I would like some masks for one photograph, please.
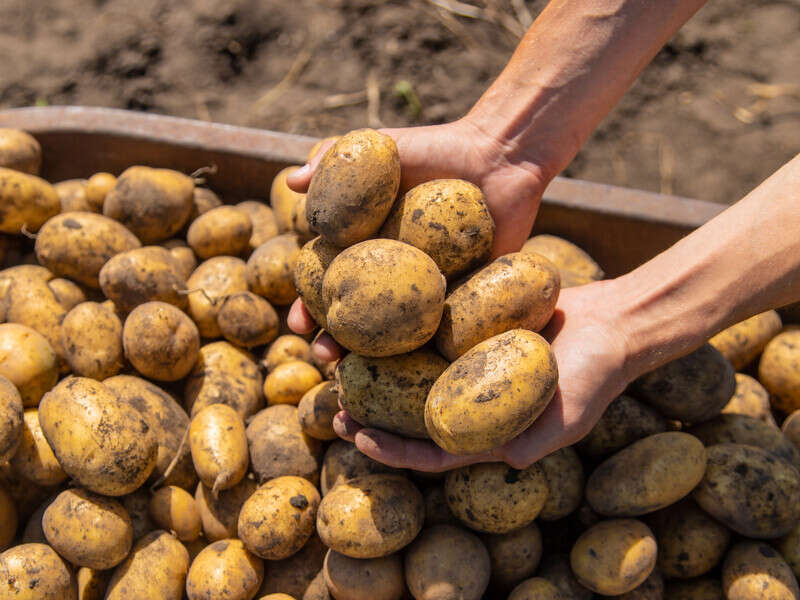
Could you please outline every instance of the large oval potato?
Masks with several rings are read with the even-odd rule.
[[[405,589],[401,556],[396,553],[386,557],[370,559],[354,559],[329,549],[325,557],[323,572],[327,586],[334,598],[346,600],[400,600],[403,596]]]
[[[540,336],[532,331],[515,329],[485,340],[467,352],[448,367],[431,388],[425,407],[425,422],[428,433],[437,445],[454,454],[474,454],[489,451],[502,445],[526,430],[545,409],[555,393],[558,381],[558,373],[555,357],[548,343]]]
[[[39,407],[39,420],[46,439],[65,472],[90,491],[109,496],[121,496],[133,491],[145,482],[155,466],[157,446],[154,434],[136,409],[119,401],[109,388],[92,379],[73,377],[62,381],[43,398]]]
[[[69,565],[47,544],[31,543],[13,547],[0,554],[0,572],[4,575],[2,585],[7,598],[17,600],[77,600],[77,587],[73,573]]]
[[[277,337],[280,327],[279,318],[277,313],[267,300],[249,291],[245,291],[230,295],[223,301],[217,315],[217,323],[223,336],[231,343],[241,347],[250,348],[267,344]]]
[[[311,437],[324,441],[336,440],[337,435],[333,428],[333,418],[339,412],[338,393],[333,381],[325,381],[315,386],[305,393],[298,405],[298,417],[302,430]]]
[[[529,524],[538,516],[544,506],[548,493],[548,483],[543,469],[536,463],[523,470],[518,470],[503,463],[479,463],[448,472],[445,481],[445,493],[448,505],[455,516],[470,528],[487,533],[505,533]]]
[[[42,161],[42,153],[40,144],[33,136],[22,130],[7,128],[0,128],[0,167],[11,169],[32,175],[39,175]]]
[[[83,179],[73,179],[54,183],[53,186],[59,198],[60,204],[60,212],[85,211],[95,212],[89,203],[86,193],[87,180]]]
[[[15,472],[28,481],[41,486],[57,486],[69,478],[60,465],[52,449],[45,438],[39,420],[39,414],[37,408],[32,408],[25,411],[21,438],[19,446],[10,463]]]
[[[581,279],[585,283],[603,279],[606,275],[592,257],[581,248],[565,239],[549,234],[539,234],[526,241],[521,250],[527,253],[536,253],[550,260],[560,271],[562,278]]]
[[[240,540],[228,539],[215,542],[206,547],[193,561],[186,580],[186,592],[189,600],[251,600],[255,595],[261,583],[264,569],[262,560],[247,550]]]
[[[100,172],[92,175],[87,181],[85,191],[90,210],[94,212],[102,213],[104,201],[107,195],[116,184],[116,178],[113,174],[105,172]]]
[[[12,382],[0,374],[0,463],[9,461],[16,452],[23,437],[23,414],[24,410],[21,396]]]
[[[335,440],[327,449],[323,458],[320,476],[320,486],[322,493],[326,494],[338,484],[367,475],[376,474],[388,474],[392,473],[399,474],[399,471],[372,459],[360,452],[353,443],[342,440]]]
[[[588,435],[578,442],[576,446],[582,453],[591,456],[601,456],[618,451],[638,440],[667,430],[667,421],[659,412],[647,405],[627,395],[621,395],[610,403],[608,407]]]
[[[202,533],[202,525],[199,510],[192,496],[185,490],[176,486],[164,486],[155,491],[150,498],[149,509],[150,515],[153,521],[158,527],[172,532],[183,542],[191,542],[197,539]]]
[[[703,510],[734,531],[748,537],[765,538],[775,538],[787,534],[800,519],[800,504],[796,501],[800,494],[800,475],[792,465],[760,448],[737,444],[720,444],[707,448],[708,464],[704,478],[694,491],[694,498]]]
[[[247,214],[250,219],[252,227],[251,235],[248,242],[248,247],[250,251],[254,250],[259,246],[270,239],[278,235],[278,226],[274,210],[264,203],[256,200],[246,200],[235,205],[235,207]]]
[[[325,556],[328,550],[322,543],[317,535],[313,535],[301,550],[286,559],[266,562],[264,578],[257,597],[261,598],[265,594],[278,593],[282,590],[291,597],[306,600],[331,600],[328,591],[323,580],[324,597],[314,596],[314,582],[317,576],[322,576],[322,570]]]
[[[295,287],[299,295],[303,300],[305,307],[317,323],[323,328],[327,327],[326,318],[326,308],[322,293],[322,288],[324,275],[331,263],[342,250],[321,237],[316,237],[308,242],[302,247],[295,263],[294,278]]]
[[[258,486],[256,482],[248,478],[244,478],[241,482],[229,489],[220,491],[215,499],[212,489],[199,482],[195,494],[195,500],[201,519],[204,534],[206,539],[212,542],[237,536],[238,520],[241,509],[246,500],[255,492]]]
[[[421,530],[424,519],[424,501],[421,494],[411,482],[402,476],[377,474],[364,476],[341,483],[329,491],[321,501],[317,515],[317,532],[325,545],[340,553],[353,558],[379,558],[396,552],[410,543]]]
[[[416,438],[428,438],[428,433],[425,424],[425,403],[431,388],[448,366],[448,362],[435,352],[427,349],[419,349],[407,354],[380,358],[370,358],[351,353],[341,360],[336,368],[336,378],[341,405],[353,418],[364,426],[377,428]]]
[[[538,463],[543,470],[548,484],[548,495],[539,516],[542,521],[554,521],[565,517],[576,511],[580,505],[583,498],[584,486],[584,476],[583,467],[579,457],[572,447],[567,446],[541,459]]]
[[[213,490],[211,494],[215,495],[221,490],[230,489],[241,481],[246,474],[249,463],[248,447],[244,424],[239,414],[229,406],[222,404],[213,404],[198,412],[192,419],[189,431],[189,443],[195,469],[201,481]]]
[[[733,325],[715,335],[708,342],[722,353],[731,363],[736,371],[742,370],[760,354],[768,342],[781,331],[782,323],[779,314],[773,310],[756,315]]]
[[[280,335],[266,350],[262,363],[268,372],[273,371],[279,364],[294,360],[301,360],[308,363],[312,363],[312,357],[309,343],[301,337],[293,334]]]
[[[735,545],[726,556],[722,571],[722,583],[726,600],[748,600],[759,598],[774,600],[797,600],[800,596],[800,588],[792,571],[777,551],[766,543],[753,541],[744,541]]]
[[[123,336],[123,325],[116,313],[102,304],[94,302],[84,302],[69,311],[62,322],[61,329],[62,342],[67,361],[74,374],[79,376],[102,380],[115,375],[123,368],[124,364],[122,336]]]
[[[246,271],[247,283],[250,291],[264,297],[275,305],[290,305],[298,296],[294,281],[294,274],[300,251],[299,239],[295,233],[287,233],[272,238],[254,250],[247,262]]]
[[[754,378],[742,373],[735,373],[736,387],[734,395],[722,410],[722,414],[740,414],[756,418],[773,426],[777,426],[771,411],[769,392]]]
[[[782,412],[789,413],[800,408],[800,378],[798,368],[800,364],[800,328],[789,328],[776,336],[766,344],[758,368],[758,379],[771,395],[771,401],[773,406]]]
[[[26,326],[12,323],[2,323],[0,327],[0,375],[8,379],[17,389],[25,407],[33,407],[38,405],[42,396],[56,384],[59,372],[56,355],[50,343],[38,332]]]
[[[277,173],[271,185],[270,194],[270,204],[274,214],[276,224],[280,233],[285,233],[293,230],[293,221],[292,219],[294,207],[304,195],[296,192],[287,187],[286,179],[288,175],[300,168],[299,166],[289,166]]]
[[[488,551],[491,565],[491,582],[493,586],[501,590],[508,590],[526,578],[531,577],[536,570],[542,556],[542,537],[539,529],[535,522],[504,534],[485,534],[482,539]]]
[[[377,233],[390,211],[398,193],[400,181],[400,164],[397,146],[391,137],[370,129],[363,129],[350,132],[335,142],[325,153],[314,172],[307,195],[306,215],[310,228],[338,247],[347,247],[367,239]]]
[[[322,376],[314,366],[302,361],[289,361],[279,365],[264,379],[264,395],[269,406],[280,404],[286,404],[297,405],[304,394],[317,385],[322,382]]]
[[[692,435],[680,432],[666,432],[647,437],[634,443],[610,457],[593,471],[586,484],[586,497],[591,507],[601,515],[616,517],[626,517],[637,516],[658,510],[674,503],[689,494],[702,479],[706,468],[706,452],[702,442]]]
[[[60,209],[60,201],[57,192],[48,182],[35,176],[11,169],[0,167],[0,205],[4,209],[0,218],[0,232],[15,234],[21,233],[24,227],[27,231],[38,232],[45,222],[59,213]]]
[[[244,254],[248,248],[252,230],[252,224],[247,213],[233,206],[223,205],[212,209],[193,220],[187,231],[187,242],[201,260],[221,255],[236,256]]]
[[[15,538],[19,524],[19,515],[14,500],[4,488],[0,488],[0,551],[5,550]]]
[[[221,336],[221,331],[217,322],[217,314],[225,297],[238,292],[247,291],[246,266],[243,260],[237,257],[217,256],[209,259],[200,264],[187,280],[189,311],[190,315],[197,325],[201,335],[205,338],[213,339]]]

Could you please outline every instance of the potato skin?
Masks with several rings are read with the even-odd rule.
[[[301,360],[308,363],[312,362],[311,352],[309,343],[301,337],[293,334],[280,335],[268,348],[265,352],[262,363],[268,372],[273,371],[279,364],[293,360]]]
[[[767,343],[763,351],[758,368],[758,379],[770,394],[773,407],[785,413],[789,413],[800,408],[800,378],[797,370],[800,363],[800,352],[797,347],[800,342],[800,328],[789,328],[778,334]]]
[[[796,577],[800,571],[800,521],[786,536],[776,540],[774,546],[779,552]]]
[[[335,245],[344,248],[362,241],[377,233],[390,211],[398,193],[400,181],[400,164],[397,146],[391,137],[370,129],[360,129],[348,133],[334,143],[322,157],[312,177],[307,196],[306,215],[310,228]]]
[[[527,429],[544,410],[554,395],[558,380],[558,373],[555,357],[549,345],[540,335],[527,330],[515,329],[485,340],[467,352],[448,367],[431,388],[425,407],[425,422],[428,433],[435,443],[450,453],[459,454],[473,454],[488,451],[501,446]]]
[[[334,597],[349,600],[400,600],[405,590],[402,561],[397,553],[385,557],[372,559],[354,559],[329,549],[325,557],[323,572],[326,584]]]
[[[770,454],[761,448],[737,444],[720,444],[707,448],[708,465],[703,479],[694,492],[694,498],[703,510],[734,531],[748,537],[765,538],[775,538],[787,534],[800,518],[800,506],[796,502],[800,489],[800,475],[789,463]]]
[[[57,302],[62,306],[65,311],[69,311],[80,303],[87,301],[86,295],[83,289],[75,283],[67,279],[61,278],[55,278],[46,283],[54,295]]]
[[[581,453],[592,457],[606,455],[620,450],[638,440],[667,430],[667,421],[659,412],[647,405],[627,395],[621,395],[610,403],[608,407],[589,434],[576,444]]]
[[[252,230],[252,224],[247,213],[233,206],[224,205],[212,209],[194,219],[188,229],[187,242],[201,260],[221,255],[238,256],[244,254],[248,248]]]
[[[189,431],[189,443],[196,472],[203,483],[212,489],[212,494],[216,495],[220,490],[230,489],[241,481],[246,474],[249,463],[248,447],[244,424],[239,414],[229,406],[222,404],[213,404],[198,412],[192,419]]]
[[[238,257],[217,256],[209,259],[200,264],[187,280],[189,310],[189,314],[197,325],[202,337],[211,339],[221,337],[221,331],[216,321],[218,312],[221,305],[220,299],[235,293],[247,291],[246,268],[244,261]]]
[[[294,273],[294,281],[297,292],[302,299],[308,311],[317,323],[323,328],[327,327],[326,318],[326,308],[322,293],[322,285],[325,272],[335,258],[342,250],[321,237],[316,237],[305,244],[301,249],[296,261]]]
[[[40,143],[32,136],[23,130],[7,128],[0,128],[0,167],[11,169],[32,175],[39,175],[42,160]]]
[[[491,582],[494,587],[503,590],[508,590],[526,578],[531,577],[536,570],[541,559],[543,550],[541,532],[535,522],[504,534],[488,534],[481,537],[488,551],[491,565]]]
[[[240,540],[227,539],[215,542],[206,547],[193,561],[186,581],[186,590],[189,600],[249,600],[254,597],[261,583],[264,569],[262,560],[248,551]]]
[[[111,574],[111,571],[103,571],[86,567],[80,567],[77,571],[76,578],[78,593],[78,600],[103,600]]]
[[[785,436],[800,450],[800,411],[793,411],[784,421],[781,427],[781,429]]]
[[[331,381],[325,381],[315,386],[303,395],[298,405],[298,417],[302,430],[311,437],[324,441],[334,440],[338,437],[333,428],[333,417],[339,412],[338,395],[335,387],[335,383]]]
[[[2,323],[0,327],[0,375],[8,379],[16,388],[25,407],[36,407],[43,395],[55,385],[58,380],[58,366],[55,353],[47,340],[35,330],[23,325],[12,323]]]
[[[297,405],[304,394],[317,385],[322,382],[322,376],[316,368],[304,361],[289,361],[279,365],[264,379],[264,395],[269,406],[280,404],[286,404]]]
[[[559,589],[552,583],[546,579],[539,577],[532,577],[516,585],[508,597],[508,600],[563,600],[564,597]]]
[[[36,408],[25,410],[20,443],[15,455],[11,458],[10,463],[14,472],[28,481],[41,486],[56,486],[66,481],[68,477],[57,460],[41,429],[38,412]]]
[[[569,555],[563,554],[546,554],[541,561],[538,572],[538,576],[546,579],[555,585],[565,597],[577,600],[591,600],[594,596],[593,592],[584,586],[578,581],[571,568]]]
[[[235,538],[237,535],[238,519],[241,508],[246,500],[254,493],[258,486],[255,481],[246,477],[234,487],[219,492],[215,499],[211,489],[202,483],[198,483],[194,498],[202,523],[203,532],[206,539],[212,542],[228,538]]]
[[[324,495],[340,483],[367,475],[376,474],[400,474],[398,470],[391,468],[368,457],[359,451],[354,444],[343,440],[335,440],[327,449],[324,456],[320,476],[320,489]]]
[[[59,198],[60,204],[60,212],[83,211],[95,212],[90,205],[86,196],[86,185],[87,181],[84,179],[72,179],[59,182],[52,184]]]
[[[691,580],[678,580],[668,581],[665,586],[665,597],[671,600],[724,600],[724,597],[721,584],[718,578],[699,578]]]
[[[329,491],[321,501],[317,515],[317,532],[324,544],[336,551],[352,558],[377,558],[389,555],[408,545],[421,530],[424,519],[424,501],[421,494],[413,484],[402,476],[377,474],[360,477],[341,483]]]
[[[598,264],[581,248],[565,239],[550,234],[542,234],[531,237],[523,246],[520,252],[529,253],[536,253],[548,259],[559,269],[563,279],[566,274],[577,280],[579,278],[585,283],[603,279],[605,274]]]
[[[195,540],[202,534],[202,526],[199,511],[192,496],[185,490],[176,486],[165,486],[160,488],[152,494],[149,504],[149,512],[155,524],[160,528],[171,531],[183,542],[190,542]]]
[[[191,223],[200,216],[210,211],[223,205],[222,201],[216,193],[210,189],[201,187],[195,187],[192,196],[192,209],[186,222]]]
[[[265,298],[275,305],[290,305],[297,297],[297,291],[294,284],[294,273],[300,250],[300,244],[297,235],[293,233],[285,233],[270,239],[254,250],[248,259],[246,269],[246,275],[248,287],[251,291]]]
[[[298,599],[314,600],[315,596],[309,596],[312,585],[316,577],[321,575],[325,556],[328,550],[316,535],[312,536],[302,549],[288,558],[280,561],[271,561],[265,564],[265,575],[257,596],[264,594],[277,593],[278,590],[282,590],[291,597]],[[322,586],[328,594],[324,581]],[[325,598],[329,600],[330,596],[326,594]]]
[[[250,219],[252,227],[251,235],[248,242],[248,247],[250,251],[254,250],[259,246],[270,239],[278,235],[278,226],[274,211],[265,203],[255,200],[248,200],[236,204],[235,207],[247,214]]]
[[[10,545],[16,534],[19,524],[19,515],[14,500],[4,488],[0,488],[0,551],[4,550]]]
[[[293,227],[292,215],[294,206],[303,195],[292,190],[287,186],[286,179],[288,175],[300,168],[299,166],[291,166],[285,168],[278,173],[273,180],[270,191],[270,204],[274,213],[276,224],[280,233],[284,233],[292,231]]]
[[[247,348],[267,344],[277,337],[280,328],[279,317],[267,300],[249,291],[245,291],[230,295],[223,302],[217,314],[217,323],[223,336],[227,340],[235,345]]]
[[[108,496],[120,496],[130,493],[145,482],[155,466],[157,451],[155,436],[139,413],[132,406],[119,402],[111,390],[99,382],[86,378],[72,377],[62,381],[43,397],[39,407],[39,419],[44,435],[65,472],[88,490]]]
[[[734,395],[722,410],[722,414],[740,414],[756,418],[777,428],[771,409],[769,394],[765,388],[754,378],[742,373],[735,373],[736,388]]]
[[[664,578],[656,567],[644,582],[632,590],[622,595],[610,597],[621,600],[662,600],[664,597]],[[610,598],[606,596],[600,596],[605,600]]]
[[[572,447],[567,446],[541,459],[538,463],[543,470],[548,484],[548,494],[544,505],[538,517],[544,521],[554,521],[565,517],[576,511],[580,505],[583,498],[584,488],[584,477],[583,466],[578,455]]]
[[[756,315],[733,325],[715,335],[708,342],[722,353],[731,363],[736,371],[742,370],[760,354],[768,342],[781,331],[782,323],[779,315],[774,309]]]
[[[8,597],[17,600],[77,600],[77,589],[75,579],[70,566],[47,544],[31,543],[13,547],[0,554],[0,573],[4,574],[4,587],[8,593]]]
[[[22,398],[12,382],[0,374],[0,463],[9,461],[15,453],[20,444],[23,433],[23,407]]]
[[[0,204],[3,208],[3,213],[0,217],[0,232],[14,234],[19,234],[24,226],[29,231],[38,232],[45,222],[59,213],[60,209],[60,201],[56,190],[47,182],[39,177],[10,169],[0,167]]]
[[[106,196],[116,184],[116,178],[112,173],[100,172],[91,176],[87,181],[85,191],[90,210],[94,212],[102,213],[103,206]]]
[[[754,541],[738,542],[729,552],[722,567],[722,586],[727,600],[749,600],[755,598],[762,598],[772,600],[794,600],[800,597],[800,588],[791,570],[777,551],[766,543]]]
[[[586,485],[586,497],[591,507],[601,515],[616,517],[632,517],[656,511],[669,505],[688,495],[703,478],[706,467],[706,452],[702,442],[692,435],[680,432],[666,432],[647,437],[632,444],[601,463],[591,474]]]
[[[62,342],[67,361],[74,374],[99,380],[103,380],[117,374],[124,366],[122,337],[123,325],[116,313],[101,304],[93,302],[84,302],[69,311],[62,322],[61,330]]]
[[[169,252],[171,257],[177,261],[179,267],[178,274],[186,280],[190,277],[192,273],[197,266],[198,262],[193,250],[186,244],[185,240],[177,238],[173,238],[162,243],[162,247],[166,248]]]

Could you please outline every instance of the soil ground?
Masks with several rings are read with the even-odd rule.
[[[465,18],[436,7],[430,0],[191,0],[2,0],[0,8],[0,108],[39,104],[81,104],[129,108],[314,135],[329,135],[365,125],[397,126],[441,122],[462,116],[504,66],[528,16],[513,7],[523,4],[534,17],[545,4],[544,0],[468,0],[488,8],[486,20]],[[570,176],[724,202],[733,202],[800,150],[800,0],[713,0],[667,45],[598,130],[566,172]],[[367,103],[367,89],[378,94],[377,102]],[[397,94],[404,86],[414,93]]]

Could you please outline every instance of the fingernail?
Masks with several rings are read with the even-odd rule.
[[[305,177],[310,174],[311,170],[311,168],[310,164],[306,163],[306,164],[296,171],[293,174],[294,177]]]

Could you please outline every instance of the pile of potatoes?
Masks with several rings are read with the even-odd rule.
[[[585,251],[556,236],[536,235],[520,251],[489,262],[495,228],[478,187],[456,179],[419,184],[397,200],[401,178],[397,150],[390,138],[367,129],[332,140],[305,196],[288,190],[285,169],[274,178],[269,204],[254,199],[228,204],[184,173],[141,166],[53,184],[40,179],[41,149],[35,139],[22,131],[0,130],[0,560],[0,598],[52,599],[396,600],[565,599],[616,596],[638,600],[800,599],[800,334],[772,310],[731,327],[694,352],[643,376],[610,405],[589,436],[523,470],[488,462],[438,474],[402,471],[377,463],[335,435],[331,421],[342,406],[361,424],[433,442],[456,454],[490,451],[530,426],[548,405],[558,385],[557,364],[540,331],[553,315],[560,289],[603,279],[603,271]],[[287,332],[286,311],[299,294],[313,318],[350,352],[336,365],[312,357],[310,339]]]

